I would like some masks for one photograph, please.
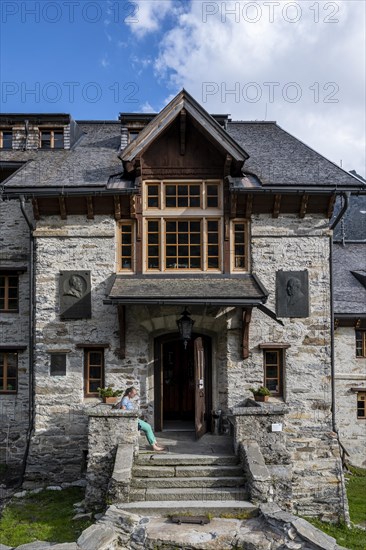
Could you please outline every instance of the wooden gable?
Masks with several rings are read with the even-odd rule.
[[[163,133],[157,137],[141,155],[141,167],[143,179],[152,178],[156,179],[173,178],[223,178],[225,165],[226,154],[211,142],[196,126],[190,115],[181,113]]]

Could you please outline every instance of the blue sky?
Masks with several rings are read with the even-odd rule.
[[[184,86],[210,113],[230,113],[234,120],[272,120],[336,163],[365,175],[365,4],[362,0],[316,1],[270,1],[136,0],[132,2],[121,0],[1,0],[1,112],[68,112],[78,119],[117,119],[119,112],[157,112]]]

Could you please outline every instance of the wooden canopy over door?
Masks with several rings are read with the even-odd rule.
[[[207,432],[206,409],[205,379],[205,358],[203,342],[201,337],[197,337],[194,342],[194,351],[195,373],[195,426],[196,438],[198,439]]]

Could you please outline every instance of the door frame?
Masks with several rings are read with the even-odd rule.
[[[179,332],[174,332],[159,336],[154,339],[154,430],[158,432],[163,430],[163,373],[162,350],[163,344],[180,339],[183,347]],[[213,393],[212,382],[213,379],[212,374],[212,338],[206,334],[193,332],[192,335],[192,340],[200,336],[204,344],[205,356],[206,404],[206,417],[207,425],[209,428],[211,423],[212,397]]]

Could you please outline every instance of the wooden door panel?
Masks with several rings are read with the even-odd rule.
[[[203,342],[201,337],[195,339],[194,344],[195,372],[195,423],[196,439],[200,438],[207,430],[205,417],[206,413],[205,406],[206,402],[205,389],[205,360]]]

